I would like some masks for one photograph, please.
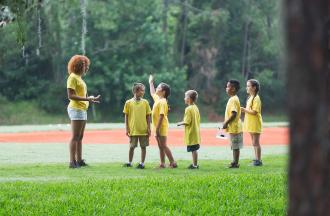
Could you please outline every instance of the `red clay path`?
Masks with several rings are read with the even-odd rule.
[[[49,131],[47,132],[38,132],[16,133],[7,133],[0,134],[0,143],[68,143],[71,135],[70,131]],[[122,129],[115,129],[113,130],[92,130],[86,131],[83,141],[84,144],[128,144],[128,139],[125,135],[125,131]],[[288,128],[277,127],[275,128],[264,128],[261,137],[261,145],[288,145]],[[216,129],[201,129],[201,144],[204,146],[221,146],[228,145],[228,140],[224,140],[215,138],[217,131]],[[168,136],[168,145],[184,146],[183,141],[183,129],[170,129]],[[249,134],[244,134],[244,144],[251,145],[251,139]],[[155,138],[151,136],[151,145],[156,145]]]

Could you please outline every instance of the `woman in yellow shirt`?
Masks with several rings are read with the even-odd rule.
[[[245,113],[244,123],[243,127],[244,131],[250,133],[255,154],[255,160],[253,160],[253,165],[256,166],[261,166],[262,164],[261,158],[260,135],[262,131],[262,125],[261,106],[262,106],[260,98],[258,94],[258,93],[260,89],[260,85],[258,81],[254,79],[251,79],[247,81],[247,85],[246,89],[249,96],[247,101],[246,108],[242,107],[241,106],[241,111]]]
[[[68,72],[69,76],[67,80],[67,92],[68,98],[70,102],[67,108],[68,114],[71,121],[72,135],[69,148],[70,152],[70,161],[69,168],[77,168],[88,165],[82,159],[82,140],[84,133],[86,123],[87,119],[87,110],[90,102],[95,103],[99,103],[100,94],[96,97],[87,95],[87,87],[85,83],[81,77],[86,74],[89,68],[90,60],[86,56],[78,55],[74,55],[70,60],[68,64]]]
[[[154,104],[152,110],[152,121],[153,129],[156,134],[156,138],[160,152],[160,160],[161,162],[159,168],[165,168],[165,155],[167,156],[170,162],[170,168],[177,168],[177,164],[174,159],[170,149],[167,145],[167,139],[168,127],[169,125],[167,116],[168,114],[168,108],[167,99],[170,94],[170,86],[165,83],[160,83],[155,90],[154,83],[154,79],[152,75],[150,75],[149,79],[150,93],[154,101]]]

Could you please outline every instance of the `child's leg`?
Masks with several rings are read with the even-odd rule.
[[[71,122],[72,134],[72,138],[71,136],[69,151],[70,149],[70,162],[74,162],[76,158],[77,152],[77,147],[80,137],[80,133],[85,121],[77,120],[72,120]]]
[[[197,150],[192,152],[193,165],[196,166],[198,165],[198,154]]]
[[[86,123],[86,122],[85,120],[81,129],[79,139],[77,145],[77,160],[79,163],[82,159],[82,141],[84,134]]]
[[[234,149],[233,152],[233,162],[237,164],[238,164],[239,161],[240,151],[239,149]]]
[[[174,162],[174,159],[170,149],[168,148],[167,143],[167,138],[166,136],[162,136],[160,137],[159,137],[161,145],[165,154],[169,160],[171,164],[172,163]]]
[[[165,153],[161,142],[160,137],[156,137],[157,142],[159,149],[160,153],[160,157],[161,165],[165,165]]]
[[[143,163],[144,165],[146,154],[146,147],[141,147],[141,163]]]
[[[261,153],[260,138],[260,134],[256,133],[252,134],[251,135],[252,139],[252,143],[254,147],[255,154],[256,160],[259,160],[260,162],[261,158]]]
[[[134,154],[134,150],[135,148],[134,147],[130,147],[129,152],[129,163],[132,163],[133,158]]]

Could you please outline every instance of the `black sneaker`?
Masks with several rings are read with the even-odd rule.
[[[256,160],[253,162],[253,166],[262,166],[263,164],[261,160]]]
[[[85,160],[82,160],[78,162],[78,164],[80,167],[87,166],[89,165],[85,163]]]
[[[139,165],[135,168],[140,169],[144,169],[146,167],[144,165],[140,163],[141,164],[137,164]]]
[[[79,164],[78,164],[74,161],[69,163],[69,168],[72,169],[76,168],[80,168]]]
[[[192,164],[189,166],[188,165],[188,169],[199,169],[199,165],[195,166]]]
[[[130,163],[127,163],[123,164],[123,167],[132,167],[132,164]]]
[[[232,162],[231,162],[228,167],[229,168],[239,168],[240,165],[238,163]]]

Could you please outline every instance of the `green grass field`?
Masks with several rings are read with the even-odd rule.
[[[201,169],[197,170],[191,170],[185,169],[191,161],[179,161],[180,168],[176,169],[155,169],[156,163],[148,164],[145,170],[140,170],[133,168],[123,168],[120,163],[97,163],[85,168],[71,170],[67,168],[67,164],[62,163],[22,164],[0,164],[0,215],[282,215],[286,215],[287,167],[287,156],[268,156],[263,159],[265,165],[261,167],[250,166],[250,160],[243,160],[239,169],[231,169],[225,168],[229,160],[200,160]]]

